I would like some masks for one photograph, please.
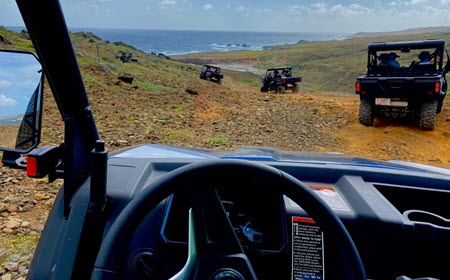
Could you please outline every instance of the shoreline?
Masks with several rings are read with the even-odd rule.
[[[108,41],[113,43],[122,42],[144,52],[149,54],[156,53],[161,53],[168,56],[185,55],[199,53],[208,53],[242,51],[261,51],[277,46],[289,45],[296,44],[303,41],[311,42],[324,41],[339,41],[349,39],[353,34],[348,33],[328,32],[286,32],[264,31],[218,31],[174,30],[142,29],[96,28],[81,28],[73,27],[68,30],[73,33],[91,33],[103,41]],[[18,26],[5,26],[6,29],[19,33],[26,28]],[[133,40],[137,37],[141,38],[138,40]]]

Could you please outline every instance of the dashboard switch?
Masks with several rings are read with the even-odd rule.
[[[131,266],[132,274],[135,275],[136,279],[141,279],[145,280],[158,279],[157,276],[158,272],[157,269],[159,262],[160,258],[157,253],[150,249],[146,249],[146,250],[139,252],[133,259]]]

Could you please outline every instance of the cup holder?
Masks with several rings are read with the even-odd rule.
[[[404,211],[404,216],[409,220],[412,222],[425,223],[426,223],[441,227],[450,228],[450,220],[444,218],[435,214],[423,211],[417,210],[409,210],[405,212]]]

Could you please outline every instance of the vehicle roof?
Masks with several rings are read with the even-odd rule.
[[[278,67],[274,68],[270,68],[266,71],[282,70],[287,69],[291,69],[294,67],[290,66],[285,66],[287,67]]]
[[[441,39],[426,39],[428,40],[418,41],[414,41],[392,42],[379,42],[369,45],[369,49],[378,50],[392,50],[404,47],[408,47],[412,49],[419,49],[424,47],[428,47],[432,48],[435,47],[444,46],[445,44],[445,40]]]
[[[221,68],[216,66],[205,64],[204,67],[210,67],[219,69]]]

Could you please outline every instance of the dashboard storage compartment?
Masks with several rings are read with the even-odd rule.
[[[445,219],[450,218],[450,207],[448,207],[448,201],[450,201],[450,191],[410,187],[404,187],[384,185],[373,185],[397,210],[402,214],[410,210],[418,210],[417,214],[412,214],[412,218],[429,220],[433,218],[427,217],[423,214],[418,214],[420,211],[427,212],[431,215],[436,215]]]

